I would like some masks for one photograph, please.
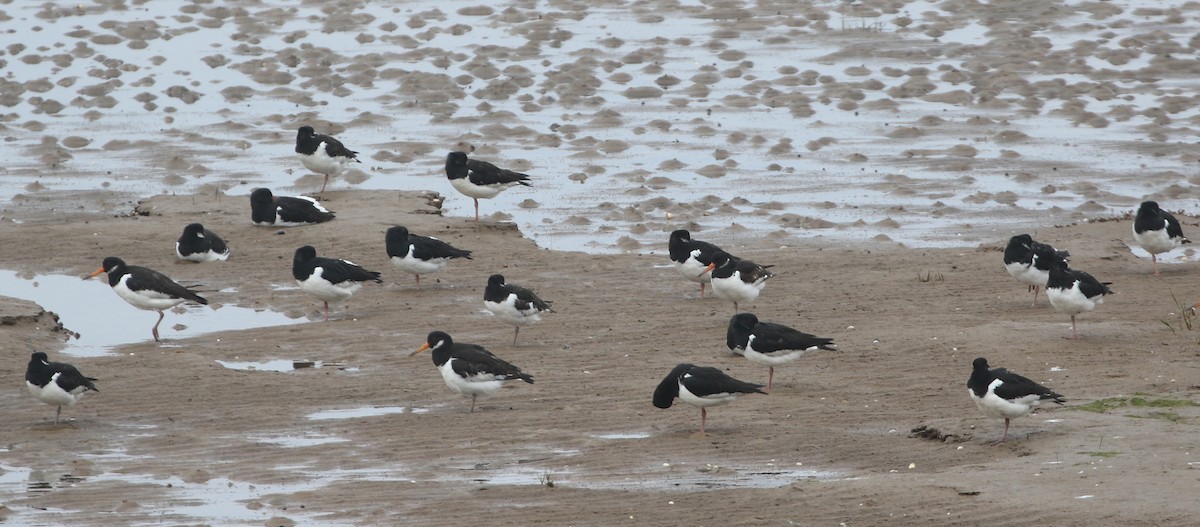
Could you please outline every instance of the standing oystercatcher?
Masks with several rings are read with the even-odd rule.
[[[33,352],[25,376],[28,391],[35,397],[44,403],[57,407],[54,424],[58,424],[62,407],[74,405],[88,390],[99,392],[93,382],[97,379],[84,376],[72,364],[49,362],[47,354],[43,352]]]
[[[766,268],[770,266],[763,266],[746,259],[735,258],[723,251],[718,251],[713,256],[713,261],[705,268],[705,272],[711,272],[712,287],[717,296],[734,303],[736,314],[739,302],[753,302],[765,286],[765,281],[774,275]]]
[[[215,261],[225,261],[229,256],[230,250],[225,241],[212,231],[197,223],[193,223],[186,226],[176,244],[176,254],[179,259],[201,263]]]
[[[298,130],[295,151],[303,165],[310,170],[324,175],[324,182],[321,190],[318,194],[319,199],[322,195],[331,176],[339,174],[345,164],[351,161],[362,163],[357,158],[357,152],[349,150],[338,140],[330,136],[316,133],[311,126],[301,126]]]
[[[523,372],[517,367],[497,357],[482,346],[466,343],[455,343],[447,333],[440,331],[434,331],[428,334],[426,343],[409,355],[413,356],[428,349],[432,351],[432,358],[448,387],[458,393],[471,396],[472,401],[469,413],[473,413],[477,397],[481,395],[490,395],[501,388],[503,381],[520,379],[532,385],[534,381],[532,376]]]
[[[1132,227],[1135,240],[1144,249],[1151,254],[1154,267],[1154,274],[1159,275],[1157,264],[1157,255],[1172,250],[1182,244],[1191,243],[1191,241],[1183,235],[1181,225],[1173,215],[1161,209],[1155,201],[1144,201],[1139,207]]]
[[[451,259],[458,258],[471,259],[471,251],[458,249],[443,241],[436,238],[411,234],[405,226],[395,226],[388,229],[385,236],[386,250],[394,266],[415,276],[417,288],[420,289],[420,275],[441,271],[446,267]]]
[[[500,320],[515,326],[513,343],[515,347],[520,327],[540,321],[543,312],[555,312],[551,308],[551,303],[540,299],[533,291],[515,284],[506,283],[504,276],[498,274],[494,274],[489,277],[484,294],[484,306]]]
[[[475,212],[475,223],[479,221],[479,199],[489,199],[494,197],[504,190],[516,185],[531,186],[528,175],[501,168],[487,162],[468,158],[466,153],[456,151],[448,153],[445,166],[446,175],[455,189],[474,200]]]
[[[255,225],[270,227],[287,227],[309,225],[329,221],[335,218],[335,214],[322,207],[315,199],[305,196],[274,196],[270,190],[265,188],[258,188],[253,191],[250,197],[252,213],[252,221]]]
[[[1057,311],[1071,316],[1073,339],[1078,339],[1076,330],[1075,317],[1080,314],[1092,311],[1097,304],[1103,303],[1104,295],[1115,294],[1108,286],[1109,282],[1101,282],[1086,272],[1069,269],[1065,261],[1059,260],[1054,262],[1050,269],[1048,282],[1046,288],[1046,294],[1053,308]]]
[[[727,346],[736,353],[740,351],[749,361],[770,366],[767,391],[772,389],[774,366],[792,362],[808,352],[818,349],[832,351],[837,351],[832,338],[824,338],[805,333],[784,325],[760,321],[753,313],[741,313],[733,316],[729,323],[727,331]]]
[[[973,361],[973,371],[967,383],[969,395],[983,414],[993,418],[1003,418],[1005,422],[1005,431],[1002,439],[994,444],[1006,442],[1011,419],[1027,415],[1043,401],[1048,400],[1061,405],[1066,401],[1064,397],[1029,379],[1001,368],[990,369],[986,358],[978,358]]]
[[[318,257],[313,246],[302,246],[295,251],[292,270],[293,276],[301,290],[323,301],[325,310],[324,320],[328,320],[329,302],[348,299],[363,286],[361,282],[370,281],[381,283],[380,273],[367,270],[347,260]]]
[[[713,255],[722,249],[710,243],[692,239],[689,231],[680,229],[672,232],[669,238],[669,255],[676,269],[684,278],[700,284],[700,297],[704,298],[705,285],[711,283],[711,273],[707,268],[712,262]]]
[[[1021,234],[1011,238],[1005,250],[1003,259],[1006,271],[1013,277],[1023,283],[1027,284],[1034,294],[1032,306],[1036,306],[1039,289],[1046,286],[1049,276],[1049,269],[1056,260],[1065,260],[1070,257],[1067,251],[1059,251],[1046,244],[1036,242],[1027,234]]]
[[[194,291],[175,282],[163,274],[148,268],[136,266],[128,266],[122,259],[115,257],[108,257],[103,260],[100,268],[84,278],[89,279],[102,273],[107,273],[109,285],[126,302],[140,309],[158,311],[159,317],[151,332],[156,342],[160,341],[158,328],[165,315],[165,311],[186,301],[191,301],[203,305],[209,304],[207,300],[201,297]]]
[[[677,397],[686,403],[701,409],[701,421],[700,434],[705,434],[707,407],[727,404],[736,399],[738,395],[746,393],[767,393],[762,390],[763,386],[734,379],[717,368],[696,366],[688,363],[678,364],[659,384],[654,392],[652,401],[655,407],[665,409],[670,408]]]

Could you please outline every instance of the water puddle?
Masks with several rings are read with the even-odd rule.
[[[428,413],[431,408],[421,408],[397,406],[398,407],[364,407],[324,410],[315,412],[308,415],[309,420],[351,419],[353,418],[374,417],[386,415],[407,413],[414,414],[421,414]]]
[[[479,464],[472,468],[451,472],[439,477],[437,481],[459,481],[497,485],[549,485],[587,489],[606,490],[691,491],[740,488],[755,489],[779,488],[799,481],[843,479],[845,475],[839,472],[783,467],[770,463],[758,465],[724,465],[677,463],[667,463],[646,471],[616,476],[611,473],[600,474],[573,470],[566,468],[518,462],[499,466]]]
[[[610,440],[641,439],[650,438],[651,434],[647,432],[614,432],[612,433],[593,434],[591,436],[599,439]]]
[[[327,436],[321,434],[311,433],[304,433],[303,435],[297,436],[251,436],[247,438],[253,441],[274,445],[286,448],[300,448],[346,442],[350,440],[344,438]]]
[[[228,369],[250,371],[291,372],[299,369],[320,368],[324,366],[324,361],[293,360],[291,359],[278,359],[258,362],[245,362],[216,360],[217,363]]]
[[[83,280],[79,276],[61,275],[36,275],[31,279],[20,276],[14,271],[0,270],[0,289],[4,295],[29,300],[59,315],[62,325],[79,335],[79,339],[72,339],[62,352],[74,356],[99,356],[111,354],[112,348],[126,344],[151,341],[151,329],[157,318],[156,312],[137,309],[128,304],[113,292],[106,282],[99,279]],[[159,329],[163,340],[183,339],[220,331],[227,331],[303,323],[306,319],[292,319],[278,312],[256,310],[230,305],[213,308],[183,304],[187,307],[185,313],[168,312]]]

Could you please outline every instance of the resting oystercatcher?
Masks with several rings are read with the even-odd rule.
[[[229,256],[230,250],[225,241],[212,231],[197,223],[193,223],[186,226],[176,244],[176,254],[179,259],[201,263],[215,261],[225,261]]]
[[[209,304],[207,300],[201,297],[194,291],[175,282],[163,274],[148,268],[136,266],[128,266],[122,259],[115,257],[108,257],[103,260],[100,268],[84,278],[89,279],[103,273],[107,273],[109,285],[120,297],[133,306],[140,309],[158,311],[159,317],[151,332],[156,342],[160,341],[158,328],[165,315],[165,311],[186,301],[190,301],[203,305]]]
[[[295,151],[303,165],[310,170],[324,175],[324,182],[318,197],[322,196],[324,191],[331,176],[339,174],[345,164],[351,161],[362,163],[356,157],[358,152],[349,150],[338,140],[330,136],[316,133],[311,126],[301,126],[298,130]]]
[[[670,408],[677,397],[686,403],[701,409],[701,421],[700,434],[705,434],[707,407],[727,404],[736,399],[738,395],[746,393],[767,393],[762,390],[763,386],[734,379],[717,368],[696,366],[688,363],[683,363],[676,366],[659,384],[655,390],[652,399],[654,406],[664,409]]]
[[[513,343],[515,347],[520,327],[540,321],[542,313],[555,311],[551,308],[552,303],[542,300],[532,291],[519,285],[506,283],[504,276],[498,274],[494,274],[489,277],[484,293],[484,306],[500,320],[515,326]]]
[[[707,268],[712,262],[713,255],[722,249],[710,243],[692,239],[689,231],[680,229],[672,232],[669,239],[669,255],[676,269],[684,278],[700,284],[700,297],[704,298],[705,285],[711,283],[711,273]]]
[[[523,372],[517,367],[497,357],[482,346],[466,343],[455,343],[447,333],[440,331],[434,331],[428,334],[426,344],[410,354],[410,357],[428,349],[432,351],[432,358],[448,387],[458,393],[471,396],[472,401],[469,413],[473,413],[477,397],[481,395],[489,395],[499,390],[504,381],[520,379],[530,384],[534,383],[533,377]]]
[[[252,213],[252,221],[255,225],[270,227],[288,227],[308,225],[329,221],[335,218],[335,214],[327,210],[312,198],[305,196],[274,196],[270,190],[265,188],[254,189],[250,197]]]
[[[380,273],[367,270],[347,260],[318,257],[313,246],[302,246],[295,251],[292,270],[293,276],[301,290],[324,302],[325,320],[328,320],[329,302],[347,299],[362,287],[362,282],[371,281],[382,283]]]
[[[727,331],[727,345],[733,352],[743,354],[749,361],[770,366],[767,391],[772,389],[774,366],[792,362],[808,352],[818,349],[832,351],[837,351],[832,338],[824,338],[805,333],[784,325],[760,321],[753,313],[741,313],[733,316],[729,323]]]
[[[1182,244],[1191,243],[1182,233],[1181,225],[1173,215],[1161,209],[1155,201],[1144,201],[1139,207],[1132,227],[1135,240],[1142,248],[1151,254],[1154,267],[1154,274],[1159,275],[1157,264],[1157,255],[1172,250]]]
[[[1067,401],[1064,397],[1029,379],[1001,368],[990,369],[986,358],[976,358],[973,362],[973,371],[967,383],[969,395],[983,414],[988,417],[1005,419],[1005,431],[1002,439],[994,444],[1006,442],[1011,419],[1027,415],[1043,401],[1049,400],[1061,405]]]
[[[705,272],[711,272],[712,290],[721,298],[733,302],[736,314],[739,302],[753,302],[765,286],[765,281],[775,275],[768,268],[748,260],[733,257],[724,251],[718,251],[713,256],[713,261],[705,268]]]
[[[1070,256],[1067,251],[1059,251],[1046,244],[1036,242],[1027,234],[1021,234],[1011,238],[1005,250],[1003,259],[1007,272],[1022,283],[1026,283],[1034,295],[1032,306],[1036,306],[1039,289],[1046,286],[1049,276],[1049,269],[1055,260],[1067,260]]]
[[[479,221],[479,199],[488,199],[494,197],[504,190],[516,185],[531,186],[528,175],[501,168],[487,162],[468,158],[466,153],[455,151],[447,155],[445,167],[446,174],[453,187],[461,193],[473,199],[475,208],[475,223]]]
[[[58,424],[62,407],[74,405],[88,390],[99,391],[93,383],[97,379],[84,376],[72,364],[49,362],[47,354],[43,352],[34,352],[28,365],[25,377],[28,390],[35,397],[44,403],[57,407],[54,424]]]
[[[437,272],[445,269],[451,259],[460,258],[471,259],[471,251],[458,249],[443,241],[436,238],[411,234],[405,226],[395,226],[388,229],[385,236],[386,250],[394,266],[415,276],[417,288],[420,289],[420,275]]]
[[[1065,261],[1058,260],[1054,262],[1050,269],[1048,282],[1046,288],[1046,294],[1053,308],[1057,311],[1071,316],[1073,339],[1078,339],[1076,330],[1075,317],[1080,314],[1092,311],[1097,304],[1103,303],[1104,295],[1115,294],[1108,286],[1110,282],[1101,282],[1086,272],[1069,269]]]

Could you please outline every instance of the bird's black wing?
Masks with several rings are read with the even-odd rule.
[[[995,389],[996,395],[1006,400],[1010,400],[1032,395],[1037,395],[1043,400],[1051,400],[1062,405],[1066,400],[1063,396],[1025,377],[998,367],[990,372],[1003,383]]]
[[[323,278],[334,284],[350,281],[358,282],[369,281],[382,282],[381,275],[379,272],[370,271],[352,262],[346,260],[331,258],[316,258],[314,267],[320,267],[325,270],[322,274]]]
[[[488,162],[474,159],[470,159],[467,163],[467,167],[469,171],[468,177],[471,183],[481,186],[503,184],[510,184],[515,183],[527,186],[532,186],[527,181],[530,176],[506,169],[502,169]]]
[[[456,343],[451,356],[455,359],[452,363],[452,368],[457,374],[466,377],[482,374],[495,376],[500,379],[505,380],[519,379],[531,384],[535,383],[533,377],[523,372],[517,367],[497,357],[489,351],[477,345]]]
[[[345,157],[359,162],[356,156],[358,152],[349,150],[338,140],[330,136],[320,134],[316,134],[316,139],[325,143],[325,149],[327,154],[331,157]]]
[[[755,337],[753,344],[755,350],[762,353],[768,353],[781,350],[801,350],[813,347],[831,351],[837,350],[831,346],[833,339],[818,337],[781,324],[761,322],[752,330]]]
[[[471,259],[471,251],[463,250],[454,247],[446,242],[436,238],[409,234],[409,243],[413,246],[414,258],[425,260],[433,258],[462,258]]]
[[[194,301],[203,304],[208,304],[207,300],[201,297],[194,291],[175,282],[168,277],[154,270],[142,267],[128,266],[127,269],[130,274],[125,283],[128,288],[134,291],[144,291],[149,290],[167,295],[172,298],[180,298]]]
[[[735,379],[716,368],[708,367],[693,367],[684,374],[683,381],[688,390],[697,396],[702,397],[715,394],[726,393],[766,393],[762,391],[763,385],[755,384]]]
[[[325,209],[314,200],[304,197],[276,196],[274,199],[280,218],[284,221],[292,223],[320,223],[334,219],[335,214]]]
[[[83,376],[74,365],[64,363],[52,362],[48,364],[52,370],[60,374],[57,381],[60,386],[67,392],[72,392],[78,388],[83,387],[89,390],[99,391],[92,382],[98,379]]]

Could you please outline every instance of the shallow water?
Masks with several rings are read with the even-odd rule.
[[[1018,230],[1128,212],[1145,196],[1159,196],[1169,210],[1195,210],[1195,156],[1187,146],[1200,113],[1187,97],[1194,87],[1193,54],[1171,53],[1169,43],[1186,48],[1195,29],[1171,13],[1195,13],[1194,5],[1176,0],[1132,17],[1136,2],[1111,2],[1112,11],[1042,10],[1029,17],[999,10],[984,21],[952,3],[914,2],[862,16],[842,2],[818,2],[796,14],[745,4],[753,19],[722,13],[729,7],[681,2],[668,25],[644,6],[612,5],[560,13],[554,5],[502,4],[480,12],[476,2],[450,0],[435,7],[356,4],[332,26],[318,4],[257,4],[225,18],[213,18],[193,5],[149,2],[125,10],[20,3],[4,6],[26,47],[10,55],[10,80],[26,89],[12,101],[7,144],[22,151],[0,174],[0,202],[20,202],[29,195],[101,188],[138,195],[197,190],[244,195],[257,185],[313,193],[321,180],[304,174],[292,151],[295,127],[307,122],[360,150],[364,161],[331,188],[434,190],[446,195],[446,214],[466,218],[473,205],[449,186],[442,171],[444,153],[464,141],[479,148],[475,155],[532,174],[535,187],[514,189],[481,204],[484,215],[502,211],[543,246],[600,252],[657,248],[672,228],[684,226],[722,238],[766,235],[846,241],[897,241],[920,246],[953,246],[1005,239]],[[149,31],[105,22],[139,20]],[[5,216],[23,219],[19,206]]]
[[[70,340],[61,352],[75,356],[98,356],[110,354],[112,349],[121,345],[152,340],[151,329],[158,316],[156,312],[137,309],[122,300],[102,279],[83,280],[79,277],[66,275],[34,275],[31,279],[12,271],[0,270],[0,290],[5,295],[35,302],[44,309],[58,314],[64,327],[78,334],[79,338]],[[256,310],[230,305],[223,305],[218,308],[185,304],[185,311],[181,314],[178,307],[168,311],[159,328],[164,347],[177,346],[172,341],[218,332],[302,323],[305,319],[292,319],[278,312]]]

